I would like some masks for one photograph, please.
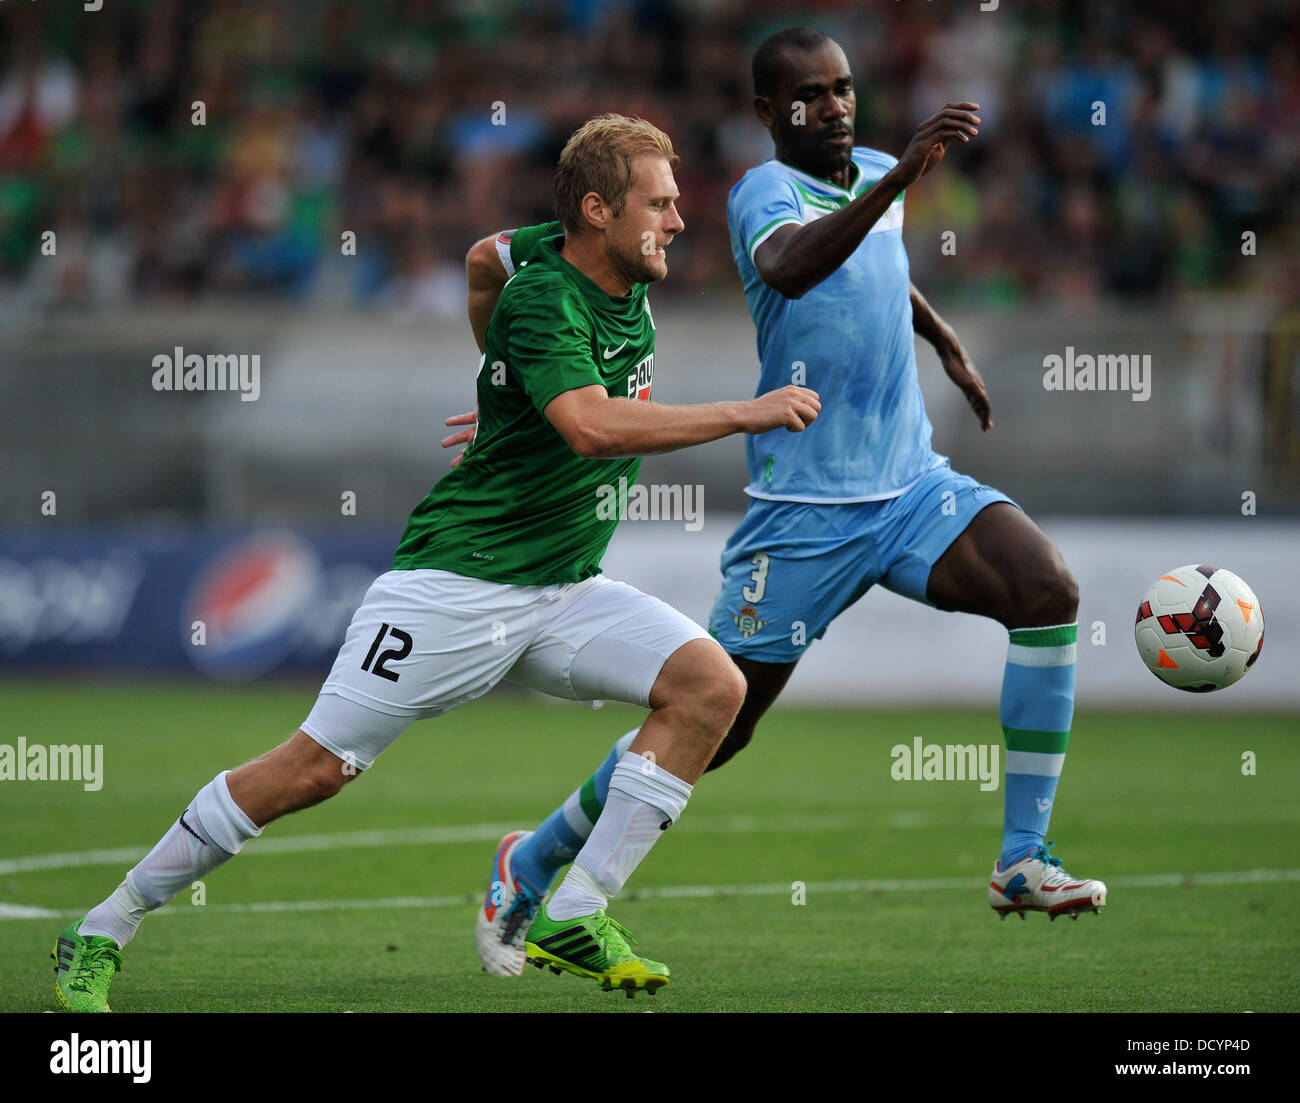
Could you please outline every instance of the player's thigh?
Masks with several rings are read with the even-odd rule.
[[[536,631],[539,588],[509,586],[433,570],[391,571],[375,580],[357,611],[315,706],[301,729],[332,753],[364,770],[415,720],[444,713],[484,694],[504,676]]]
[[[906,597],[950,611],[982,611],[989,585],[997,580],[984,568],[952,572],[953,563],[967,558],[961,549],[970,545],[971,526],[986,524],[988,517],[1003,513],[1024,517],[1019,508],[1008,496],[944,465],[927,473],[914,487],[892,501],[879,534],[887,567],[881,584]]]
[[[1007,503],[997,503],[981,512],[935,564],[928,585],[929,600],[938,607],[989,616],[1011,628],[1070,621],[1077,613],[1078,587],[1056,546],[1029,517]]]
[[[508,680],[558,697],[581,701],[619,700],[650,708],[652,691],[666,662],[678,649],[695,640],[710,640],[705,629],[667,604],[626,584],[599,576],[576,586],[542,627],[507,675]]]

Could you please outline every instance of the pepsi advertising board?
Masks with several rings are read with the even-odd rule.
[[[376,531],[315,537],[283,528],[243,532],[159,534],[96,532],[28,536],[0,535],[0,669],[105,670],[172,673],[197,672],[219,680],[246,680],[273,673],[321,673],[329,669],[353,613],[371,582],[390,567],[396,534]]]

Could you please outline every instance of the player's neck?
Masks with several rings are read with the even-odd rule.
[[[631,293],[633,285],[615,271],[607,257],[602,239],[595,235],[583,235],[579,237],[566,234],[564,245],[559,251],[559,255],[594,283],[607,294],[614,297],[625,297]]]
[[[844,167],[828,175],[820,171],[817,167],[801,163],[799,159],[788,151],[777,148],[776,159],[781,162],[806,174],[817,179],[824,180],[844,190],[848,189],[854,173],[854,166],[851,161]]]

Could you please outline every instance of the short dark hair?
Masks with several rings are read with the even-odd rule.
[[[787,49],[806,51],[814,50],[834,40],[824,32],[809,26],[795,26],[780,30],[767,37],[757,48],[752,61],[752,74],[755,96],[772,97],[776,92],[781,74],[782,56]]]

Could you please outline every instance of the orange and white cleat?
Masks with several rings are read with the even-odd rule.
[[[528,831],[517,831],[506,834],[497,848],[484,902],[478,909],[475,935],[476,947],[486,973],[500,976],[520,976],[525,962],[525,938],[541,901],[512,873],[511,860],[514,849],[533,833]]]

